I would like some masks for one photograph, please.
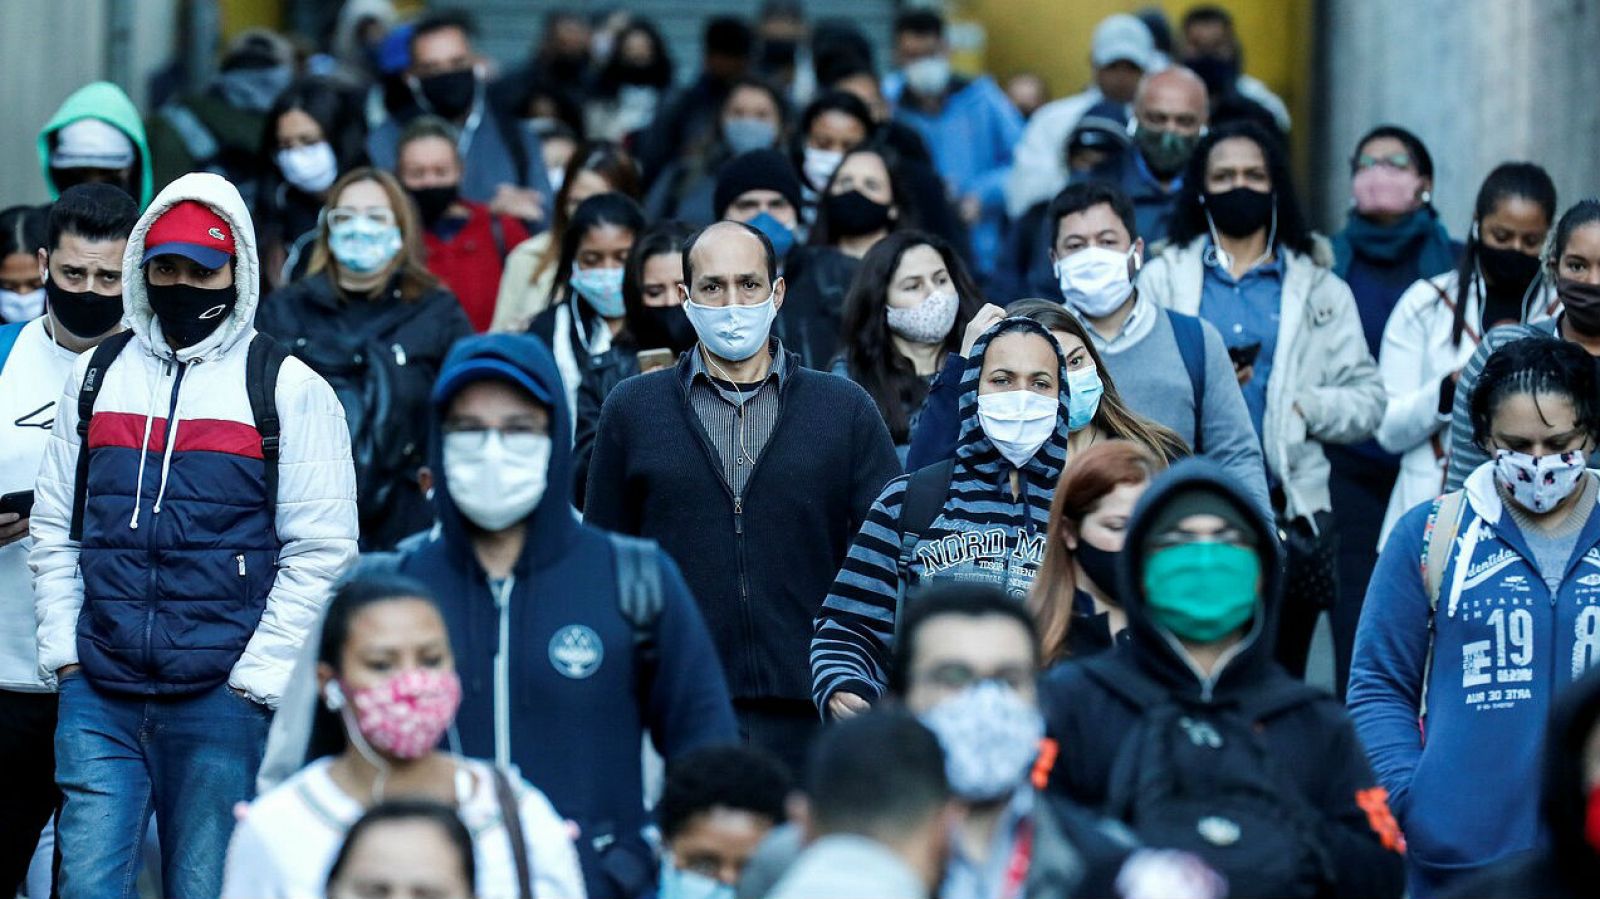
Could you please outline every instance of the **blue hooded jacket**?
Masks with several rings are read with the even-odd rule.
[[[515,565],[504,610],[471,546],[469,524],[453,504],[442,455],[440,425],[451,397],[437,392],[429,446],[439,524],[425,541],[403,552],[397,568],[433,587],[447,624],[464,696],[455,722],[465,756],[498,759],[508,741],[510,761],[582,830],[578,842],[591,897],[618,895],[618,867],[654,869],[639,833],[646,822],[639,746],[646,731],[667,761],[698,746],[736,741],[737,729],[719,660],[692,596],[670,556],[656,551],[665,601],[658,621],[658,668],[645,696],[636,695],[633,632],[620,607],[612,541],[604,531],[580,523],[570,506],[571,447],[565,438],[553,439],[546,493],[528,519],[524,550]],[[532,336],[499,334],[460,340],[445,360],[439,383],[446,385],[459,366],[493,360],[516,368],[550,396],[550,434],[570,434],[569,414],[559,373],[550,352]],[[496,656],[507,647],[509,696],[495,695]],[[633,852],[597,854],[612,842]]]

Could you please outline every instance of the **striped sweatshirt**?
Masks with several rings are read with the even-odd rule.
[[[977,411],[977,387],[988,344],[999,334],[1015,330],[1033,332],[1057,347],[1048,331],[1029,319],[1012,318],[995,325],[976,342],[961,380],[960,436],[948,493],[940,513],[918,541],[909,568],[908,598],[930,583],[962,581],[994,584],[1022,603],[1043,559],[1051,500],[1066,460],[1068,435],[1065,366],[1058,350],[1060,396],[1055,433],[1020,469],[1021,494],[1013,498],[1008,477],[1014,468],[985,436]],[[909,475],[890,481],[873,504],[817,617],[810,653],[814,702],[824,711],[831,694],[842,690],[875,700],[886,692],[900,582],[901,516]]]

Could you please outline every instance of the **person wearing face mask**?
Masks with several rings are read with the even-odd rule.
[[[584,130],[589,139],[619,142],[651,125],[673,80],[673,63],[663,39],[654,25],[645,19],[633,19],[617,34],[613,51],[598,74],[593,91],[585,107]]]
[[[1140,895],[1132,882],[1152,875],[1151,864],[1168,872],[1166,897],[1190,899],[1221,896],[1217,890],[1195,890],[1215,880],[1202,866],[1135,852],[1136,842],[1126,828],[1105,820],[1062,797],[1041,792],[1034,779],[1048,773],[1051,761],[1043,746],[1045,722],[1038,705],[1036,678],[1040,663],[1038,630],[1024,606],[993,588],[964,584],[930,590],[910,606],[889,674],[896,697],[933,732],[943,750],[950,787],[965,813],[953,830],[939,895],[948,899],[978,899],[982,897],[1092,897]]]
[[[216,896],[235,804],[250,799],[270,720],[285,688],[289,665],[337,579],[357,553],[356,481],[339,400],[326,381],[254,328],[259,267],[249,216],[239,192],[217,174],[189,173],[166,187],[135,224],[122,259],[121,283],[128,330],[106,338],[77,361],[55,409],[52,435],[39,468],[31,523],[38,676],[60,694],[56,780],[66,798],[57,822],[62,896],[119,895],[106,871],[136,869],[150,813],[161,828],[163,892],[174,897]],[[51,279],[71,291],[81,270],[55,253],[48,259]],[[83,267],[97,272],[90,292],[106,290],[102,257]]]
[[[1344,708],[1329,695],[1290,678],[1274,661],[1272,647],[1284,580],[1276,527],[1219,467],[1204,459],[1189,459],[1156,476],[1133,509],[1115,569],[1120,602],[1127,618],[1127,642],[1113,651],[1049,671],[1040,685],[1040,703],[1060,752],[1051,774],[1050,789],[1126,824],[1148,844],[1193,852],[1227,878],[1227,895],[1237,897],[1340,896],[1398,898],[1404,889],[1402,836]]]
[[[146,123],[155,184],[167,184],[186,172],[207,171],[220,174],[236,185],[251,208],[260,202],[259,187],[272,162],[258,153],[269,110],[295,77],[294,48],[284,36],[263,27],[243,31],[224,52],[215,78],[200,91],[175,98],[158,109]]]
[[[0,212],[0,325],[26,323],[42,315],[46,306],[46,298],[37,253],[45,245],[49,206],[14,206]]]
[[[1181,26],[1182,47],[1179,61],[1204,79],[1214,109],[1233,102],[1242,101],[1263,110],[1282,133],[1290,132],[1291,120],[1286,104],[1261,81],[1245,73],[1242,66],[1242,51],[1231,14],[1221,6],[1206,4],[1193,7],[1184,16]]]
[[[69,187],[36,230],[28,227],[30,276],[48,298],[39,316],[0,326],[0,493],[31,497],[50,433],[61,386],[70,376],[78,356],[121,327],[121,258],[138,212],[132,197],[108,184]],[[16,888],[23,880],[43,828],[61,799],[54,782],[54,739],[58,701],[38,673],[32,578],[27,568],[29,515],[25,509],[0,511],[0,695],[0,714],[8,723],[0,740],[0,759],[16,773],[13,787],[0,802],[0,891]],[[0,242],[14,235],[20,219],[0,212]],[[40,885],[30,876],[29,888],[41,896],[49,890],[48,873]]]
[[[268,285],[274,289],[306,275],[319,227],[319,218],[330,188],[339,175],[366,163],[366,121],[360,97],[343,83],[326,76],[310,76],[295,81],[278,98],[268,112],[258,155],[263,161],[262,184],[253,213]]]
[[[429,586],[406,576],[372,572],[347,581],[336,590],[312,643],[317,645],[317,710],[303,769],[250,803],[240,816],[229,843],[221,896],[225,899],[317,895],[349,828],[370,808],[395,797],[424,798],[454,807],[471,834],[477,865],[477,896],[487,899],[583,899],[585,893],[578,858],[566,824],[543,794],[512,771],[438,748],[453,725],[463,692],[445,621]]]
[[[722,673],[696,605],[673,561],[657,548],[580,524],[571,512],[568,412],[559,373],[550,352],[531,335],[490,335],[465,338],[454,347],[435,386],[430,409],[429,474],[439,525],[392,556],[363,563],[391,567],[428,585],[439,599],[463,691],[456,724],[462,754],[518,767],[577,828],[588,897],[633,897],[649,886],[656,872],[655,856],[642,832],[647,824],[639,748],[646,734],[669,765],[691,749],[737,739]],[[315,660],[303,654],[291,680],[291,695],[302,698],[277,717],[262,778],[276,779],[299,768],[316,694]]]
[[[769,83],[744,77],[733,84],[720,108],[718,129],[700,152],[681,154],[652,182],[643,206],[654,220],[675,219],[697,226],[709,224],[721,216],[722,206],[718,189],[725,170],[743,159],[772,155],[784,160],[785,168],[790,166],[787,156],[778,150],[784,139],[787,111],[783,99]],[[800,222],[800,189],[797,181],[794,218],[789,228],[796,229]]]
[[[1469,402],[1476,439],[1492,457],[1472,472],[1463,488],[1413,507],[1396,524],[1373,573],[1358,631],[1348,693],[1350,713],[1406,836],[1410,894],[1425,899],[1497,862],[1550,843],[1551,834],[1538,814],[1538,756],[1557,696],[1597,660],[1589,625],[1594,618],[1589,558],[1600,548],[1600,478],[1585,465],[1600,444],[1600,387],[1592,357],[1574,343],[1538,335],[1508,343],[1489,357]],[[1472,789],[1461,790],[1460,777],[1470,770]]]
[[[1592,671],[1577,680],[1554,704],[1547,736],[1544,742],[1540,808],[1541,823],[1551,836],[1548,842],[1532,852],[1513,857],[1461,882],[1458,888],[1446,891],[1447,899],[1577,899],[1586,895],[1600,873],[1600,785],[1600,674]]]
[[[372,165],[390,171],[396,170],[402,133],[415,117],[426,114],[439,117],[455,128],[461,169],[458,187],[460,198],[488,205],[490,213],[517,218],[534,228],[548,221],[553,194],[538,134],[521,126],[509,112],[512,104],[491,102],[490,95],[499,84],[486,81],[486,64],[473,47],[476,25],[469,15],[458,10],[440,10],[421,17],[411,28],[405,44],[409,50],[402,83],[411,100],[405,113],[392,116],[371,130],[366,145]]]
[[[71,186],[88,182],[107,182],[119,187],[135,199],[143,210],[155,194],[150,145],[137,107],[119,86],[102,80],[83,86],[68,97],[39,131],[37,148],[45,186],[52,202]]]
[[[399,540],[428,526],[433,516],[417,480],[417,472],[426,462],[426,413],[429,391],[452,342],[473,332],[457,299],[423,266],[422,228],[401,184],[390,174],[366,166],[349,172],[330,187],[307,275],[269,295],[257,318],[257,328],[277,339],[332,384],[343,408],[355,462],[363,549],[391,549]]]
[[[740,222],[722,222],[702,230],[684,244],[685,310],[700,343],[673,367],[623,381],[607,398],[598,426],[586,493],[585,520],[596,525],[657,540],[681,565],[708,622],[725,668],[744,737],[799,769],[810,738],[819,725],[804,656],[818,611],[875,496],[901,470],[882,418],[866,392],[846,379],[804,368],[771,332],[787,287],[777,272],[777,253],[761,231]]]
[[[1043,562],[1029,597],[1029,608],[1039,622],[1041,654],[1045,666],[1093,655],[1128,639],[1127,614],[1119,598],[1120,586],[1116,573],[1117,560],[1124,547],[1124,535],[1133,506],[1166,463],[1130,441],[1114,440],[1092,446],[1070,458],[1055,492]]]
[[[420,212],[427,267],[456,296],[476,332],[487,332],[495,315],[498,290],[509,249],[528,240],[528,231],[517,218],[492,211],[487,205],[466,199],[461,195],[462,163],[453,129],[438,117],[422,116],[413,120],[401,135],[397,147],[395,174]]]
[[[646,181],[655,184],[670,165],[685,157],[700,157],[717,141],[723,109],[735,84],[752,74],[755,36],[746,19],[733,14],[707,18],[701,40],[703,52],[699,76],[669,99],[658,112],[650,126],[638,134],[633,148],[639,157]]]
[[[728,161],[717,172],[712,207],[715,219],[745,223],[760,231],[774,247],[780,273],[784,270],[791,252],[801,238],[802,185],[788,159],[776,149],[763,149],[742,154]]]
[[[1069,392],[1064,354],[1049,330],[1029,319],[1014,316],[986,329],[968,354],[961,385],[960,440],[954,458],[892,480],[878,494],[817,617],[810,652],[813,701],[825,717],[838,718],[859,713],[887,693],[884,674],[901,625],[899,616],[921,591],[944,580],[993,584],[1020,603],[1030,591],[1043,554],[1052,496],[1069,451]]]
[[[876,130],[870,111],[858,97],[848,92],[835,89],[823,94],[806,107],[801,117],[795,143],[794,166],[801,175],[805,201],[804,218],[809,223],[814,221],[818,211],[818,202],[846,154],[867,142]]]
[[[1277,648],[1280,660],[1292,674],[1303,676],[1317,618],[1338,596],[1338,534],[1324,444],[1352,444],[1372,436],[1386,409],[1382,381],[1362,333],[1360,317],[1348,285],[1329,270],[1328,246],[1312,235],[1301,214],[1281,141],[1261,125],[1235,121],[1212,130],[1199,142],[1186,171],[1171,226],[1171,246],[1142,268],[1138,291],[1159,306],[1205,319],[1221,332],[1265,459],[1272,505],[1287,539],[1289,574]],[[1344,642],[1354,621],[1348,615],[1335,615],[1332,621]]]
[[[669,769],[656,810],[662,837],[661,872],[655,894],[647,899],[735,899],[735,889],[764,839],[787,819],[786,804],[791,787],[791,775],[779,761],[763,751],[743,746],[711,746],[686,754]]]

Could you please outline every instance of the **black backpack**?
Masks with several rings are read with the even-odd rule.
[[[1093,679],[1142,710],[1140,721],[1124,739],[1112,769],[1104,814],[1128,825],[1147,847],[1191,851],[1228,880],[1230,896],[1236,899],[1316,897],[1334,880],[1332,862],[1319,836],[1320,818],[1269,754],[1257,730],[1259,723],[1322,695],[1298,682],[1263,691],[1235,705],[1220,706],[1177,703],[1165,690],[1110,654],[1086,661],[1085,670]]]
[[[914,559],[915,549],[922,536],[939,516],[947,499],[954,468],[954,459],[945,459],[917,470],[910,475],[902,501],[900,520],[901,539],[897,561],[898,582],[893,630],[897,644],[910,588],[911,571],[910,566]]]
[[[264,469],[265,501],[269,513],[275,513],[277,494],[281,428],[276,406],[275,391],[279,373],[288,354],[284,347],[267,335],[258,332],[253,337],[247,353],[246,388],[250,408],[260,435]],[[92,352],[78,395],[78,420],[76,429],[80,443],[77,461],[70,538],[81,542],[86,499],[89,463],[88,439],[95,401],[105,381],[107,371],[134,336],[132,330],[124,330],[103,340]]]

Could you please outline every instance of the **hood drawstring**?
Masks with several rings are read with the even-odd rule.
[[[181,383],[174,397],[167,429],[165,450],[163,456],[161,475],[158,491],[153,508],[153,514],[159,515],[162,501],[168,482],[172,457],[177,440],[180,421],[179,409],[181,402]]]
[[[161,384],[160,376],[152,380],[150,395],[147,400],[147,412],[136,479],[135,500],[129,524],[130,530],[136,530],[138,526],[143,487],[143,481],[153,425],[155,405]],[[170,446],[170,434],[168,434],[168,445]]]

